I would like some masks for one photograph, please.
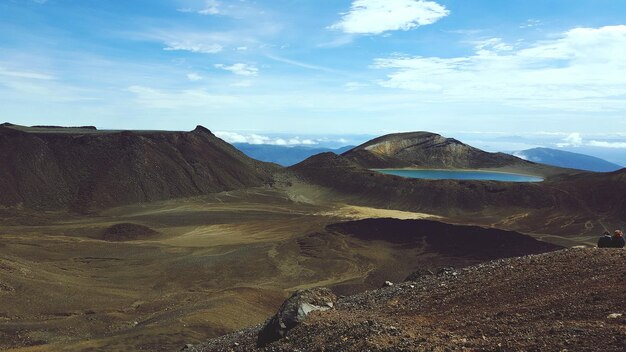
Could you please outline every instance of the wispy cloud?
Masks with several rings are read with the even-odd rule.
[[[615,142],[601,141],[593,140],[588,143],[589,146],[605,148],[622,149],[626,149],[626,142]]]
[[[242,80],[230,84],[231,87],[245,88],[253,86],[252,85],[252,81],[250,80]]]
[[[405,89],[430,94],[432,98],[456,101],[481,101],[504,102],[539,108],[550,108],[591,111],[624,108],[624,100],[618,98],[626,94],[626,60],[626,26],[609,26],[598,28],[576,28],[563,33],[559,38],[539,41],[521,48],[508,44],[496,37],[476,44],[475,52],[472,56],[447,58],[433,57],[395,57],[376,59],[373,67],[392,71],[380,84],[385,87]]]
[[[222,64],[215,64],[214,67],[224,70],[229,71],[237,75],[246,76],[257,76],[259,71],[257,67],[253,65],[242,63],[236,63],[229,66]]]
[[[299,61],[286,58],[271,54],[266,55],[266,57],[274,61],[288,64],[294,66],[308,69],[312,70],[321,71],[332,73],[342,73],[338,70],[337,70],[321,66],[311,64]]]
[[[213,94],[203,89],[191,89],[171,92],[138,85],[128,87],[127,91],[134,94],[136,102],[144,107],[156,109],[178,109],[185,108],[212,107],[227,105],[231,106],[237,103],[239,99],[235,97],[226,95]]]
[[[5,68],[0,64],[0,76],[5,76],[10,77],[30,79],[41,80],[52,80],[56,78],[53,75],[45,73],[29,71],[18,70],[14,70]]]
[[[369,86],[369,85],[364,83],[358,82],[348,82],[344,85],[348,91],[356,91]]]
[[[196,13],[202,15],[216,15],[221,13],[220,7],[221,3],[215,0],[206,0],[202,7],[194,9],[195,8],[184,8],[178,9],[179,12],[190,13]]]
[[[126,39],[161,43],[165,51],[185,51],[204,54],[216,54],[224,51],[228,49],[243,51],[241,48],[248,48],[252,46],[258,46],[260,41],[257,36],[270,36],[273,29],[260,29],[238,28],[230,30],[217,31],[182,28],[161,28],[157,29],[153,28],[135,32],[122,32],[117,35]]]
[[[194,73],[188,73],[187,76],[188,80],[193,81],[199,81],[203,79],[203,78],[200,74]]]
[[[584,146],[593,147],[603,148],[620,149],[626,149],[626,142],[622,141],[600,140],[594,140],[586,141],[580,133],[572,133],[563,138],[561,142],[560,142],[555,145],[560,148],[572,147],[576,148]]]
[[[213,54],[221,52],[224,48],[218,44],[209,44],[196,42],[186,41],[170,41],[166,43],[167,46],[162,50],[169,51],[187,51],[195,53]]]
[[[529,19],[523,24],[518,27],[522,29],[527,28],[531,28],[536,27],[541,25],[543,23],[539,20],[533,19]]]
[[[402,30],[409,30],[419,26],[429,25],[448,15],[449,11],[443,6],[434,1],[416,0],[354,0],[352,4],[350,11],[344,14],[340,22],[329,27],[333,29],[341,30],[346,33],[357,34],[380,34],[387,31]]]

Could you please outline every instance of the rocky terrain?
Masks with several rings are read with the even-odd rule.
[[[216,137],[206,128],[199,126],[192,132],[99,131],[94,128],[62,128],[51,126],[43,126],[30,128],[4,124],[0,130],[0,206],[20,206],[43,209],[68,209],[83,212],[119,205],[193,196],[222,191],[255,186],[271,183],[271,173],[275,166],[249,158],[227,143]]]
[[[194,346],[185,346],[185,350],[198,352],[233,351],[475,351],[622,351],[626,343],[626,302],[623,297],[626,290],[626,251],[618,249],[569,249],[545,254],[498,260],[458,270],[444,270],[434,275],[426,273],[412,277],[409,281],[347,297],[340,297],[330,310],[313,312],[275,342],[258,345],[261,326],[247,329]]]
[[[374,347],[394,351],[419,338],[425,349],[458,340],[475,350],[504,349],[507,336],[526,341],[526,335],[506,335],[506,323],[539,323],[531,306],[514,307],[496,297],[501,291],[527,304],[536,298],[517,295],[522,287],[557,297],[555,292],[534,289],[529,279],[545,284],[561,273],[544,272],[549,281],[530,265],[522,268],[538,274],[527,279],[513,269],[506,271],[516,292],[510,292],[498,265],[491,267],[498,282],[489,282],[484,273],[459,283],[472,289],[465,293],[455,280],[475,272],[459,269],[491,260],[547,252],[580,244],[594,244],[602,231],[626,226],[626,170],[603,174],[549,168],[476,150],[459,142],[430,136],[420,147],[412,138],[386,137],[372,148],[389,166],[452,167],[492,166],[498,170],[537,173],[545,176],[546,182],[528,184],[487,181],[421,180],[385,175],[369,169],[368,159],[350,152],[343,156],[324,152],[288,169],[250,159],[201,126],[190,132],[98,130],[94,127],[22,126],[3,124],[0,131],[0,351],[171,351],[261,323],[272,315],[290,293],[299,292],[281,309],[287,313],[339,307],[348,319],[336,317],[337,332],[318,331],[333,340],[314,340],[299,328],[319,318],[292,319],[291,313],[275,315],[273,327],[266,329],[267,349],[290,350],[287,339],[271,342],[277,337],[298,336],[315,350],[344,350],[341,344],[353,343],[355,350],[368,350],[363,341],[374,341]],[[369,307],[355,298],[332,299],[378,288],[386,281],[397,282],[393,287],[357,296],[374,303]],[[395,315],[382,311],[386,299],[401,304]],[[426,152],[440,153],[445,166],[423,159]],[[247,342],[236,339],[221,347],[245,350]],[[385,343],[384,331],[397,331],[400,339]],[[447,285],[459,305],[450,307],[446,290],[438,285]],[[327,287],[331,293],[303,294],[313,287]],[[408,306],[426,312],[416,317],[402,312]],[[404,297],[400,290],[426,287],[435,297],[419,289]],[[498,331],[488,330],[488,318],[497,322]],[[409,276],[419,284],[397,284]],[[587,260],[582,256],[581,265],[606,265]],[[555,325],[556,335],[571,334]],[[454,329],[444,331],[438,320]],[[441,269],[452,265],[458,272]]]

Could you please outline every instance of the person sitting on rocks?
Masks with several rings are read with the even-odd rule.
[[[609,232],[607,231],[606,230],[603,234],[603,236],[599,239],[597,244],[598,248],[611,248],[613,243],[612,238]]]
[[[612,237],[612,242],[613,248],[624,248],[626,243],[623,233],[621,230],[615,230],[614,234]]]

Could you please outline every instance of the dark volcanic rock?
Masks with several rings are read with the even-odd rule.
[[[149,238],[159,234],[158,232],[146,226],[130,223],[119,223],[121,224],[116,224],[108,228],[103,232],[102,237],[103,240],[113,242],[129,241]]]
[[[199,127],[192,132],[109,132],[89,131],[85,133],[73,130],[40,132],[0,126],[0,205],[7,206],[23,205],[32,208],[56,209],[68,208],[81,213],[119,205],[191,196],[255,186],[271,183],[275,166],[250,159],[233,147],[215,136],[207,128]]]
[[[274,316],[267,321],[258,334],[257,346],[263,347],[286,336],[287,332],[295,327],[303,321],[310,312],[317,311],[325,311],[333,308],[337,300],[336,296],[327,288],[314,288],[316,289],[301,290],[294,293],[290,298],[285,301]]]
[[[55,129],[79,129],[92,130],[96,131],[98,129],[94,126],[65,126],[45,125],[34,125],[36,126],[32,126],[32,128]]]

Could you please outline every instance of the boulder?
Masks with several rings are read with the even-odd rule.
[[[597,245],[599,249],[600,248],[609,248],[613,247],[612,240],[611,236],[606,234],[599,238]]]
[[[421,269],[412,273],[408,276],[405,278],[404,282],[408,282],[417,281],[421,278],[427,276],[433,276],[434,274],[431,270],[425,269]]]
[[[258,334],[257,343],[257,347],[263,347],[286,336],[287,332],[292,329],[305,320],[308,314],[314,311],[325,311],[333,308],[338,298],[327,288],[313,288],[315,289],[300,290],[296,292],[282,304],[277,313],[266,322]]]
[[[455,268],[451,267],[445,267],[440,269],[439,269],[436,275],[439,277],[446,276],[456,276],[457,274]]]

